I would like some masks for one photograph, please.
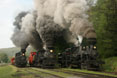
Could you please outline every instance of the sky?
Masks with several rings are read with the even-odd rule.
[[[12,43],[11,38],[11,37],[13,33],[14,28],[13,24],[15,16],[17,16],[18,13],[22,11],[26,11],[31,10],[34,8],[33,4],[33,0],[0,0],[0,48],[7,48],[16,46]]]

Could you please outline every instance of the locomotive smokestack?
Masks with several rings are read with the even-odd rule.
[[[26,52],[26,49],[21,49],[21,52],[24,53]]]

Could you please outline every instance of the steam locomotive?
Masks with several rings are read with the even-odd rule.
[[[25,67],[27,64],[27,59],[25,55],[25,49],[20,49],[22,50],[14,55],[16,56],[12,58],[11,61],[12,64],[18,67]]]
[[[99,70],[101,66],[103,63],[103,61],[99,60],[99,58],[96,45],[96,40],[95,38],[85,39],[87,38],[83,39],[83,43],[78,47],[74,47],[66,49],[64,52],[60,53],[59,52],[59,57],[58,59],[60,60],[58,60],[62,68],[63,67],[70,67],[75,68],[73,67],[82,69],[95,70]]]
[[[102,62],[103,61],[99,60],[98,55],[96,44],[96,39],[94,38],[84,38],[80,46],[76,47],[68,48],[63,52],[58,53],[56,54],[53,47],[48,47],[48,49],[46,50],[41,50],[37,52],[31,52],[28,60],[29,61],[29,65],[32,66],[36,66],[44,68],[54,68],[57,64],[60,67],[68,67],[84,69],[93,70],[95,69],[96,70],[100,69],[101,64],[102,66]],[[24,50],[20,51],[22,52],[16,53],[15,60],[15,65],[18,66],[23,66],[23,67],[27,65],[27,61],[26,59],[25,52]]]
[[[42,50],[37,52],[31,52],[29,58],[29,62],[30,66],[38,67],[45,68],[50,68],[55,67],[56,63],[56,59],[55,61],[56,56],[53,49],[52,49],[45,51],[46,50]]]

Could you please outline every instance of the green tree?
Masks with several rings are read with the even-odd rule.
[[[8,62],[8,58],[7,54],[3,53],[0,53],[0,62],[8,63],[6,62]]]
[[[116,29],[117,23],[117,0],[98,0],[96,6],[92,7],[90,14],[91,20],[92,22],[93,20],[94,27],[96,31],[97,37],[97,42],[98,50],[100,54],[102,57],[106,57],[117,56],[117,27]]]

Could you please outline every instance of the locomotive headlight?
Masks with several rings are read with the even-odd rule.
[[[83,48],[84,49],[86,49],[85,45]]]
[[[26,54],[23,53],[22,55],[24,56]]]
[[[95,46],[92,48],[96,49],[98,47]]]
[[[50,50],[51,53],[55,51],[51,50]]]
[[[82,50],[86,50],[86,47],[84,46],[82,46]]]

